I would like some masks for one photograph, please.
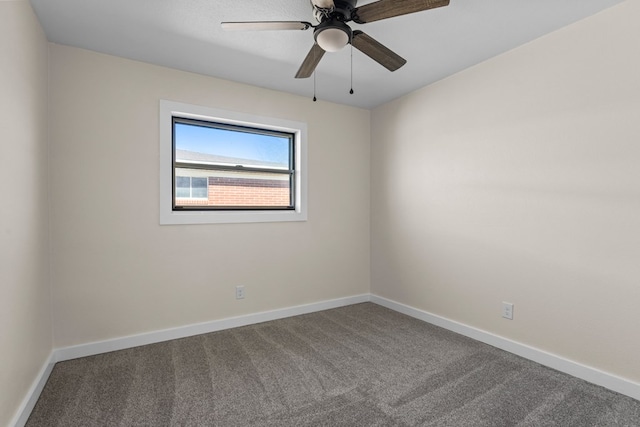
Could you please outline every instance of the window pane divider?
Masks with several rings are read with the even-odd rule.
[[[250,167],[238,165],[234,166],[203,164],[194,163],[188,162],[175,162],[175,167],[187,169],[215,170],[236,171],[256,172],[271,173],[275,173],[279,174],[290,175],[294,173],[294,170],[284,169],[258,168],[260,167]]]

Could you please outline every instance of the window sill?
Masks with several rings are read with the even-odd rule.
[[[161,212],[160,224],[165,225],[192,224],[238,223],[282,222],[297,221],[307,221],[306,213],[295,211],[191,211],[170,211],[168,212]]]

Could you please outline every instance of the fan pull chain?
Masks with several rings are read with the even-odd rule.
[[[353,87],[353,44],[351,44],[351,82],[351,87],[349,92],[350,94],[354,94]]]
[[[313,102],[315,102],[317,101],[316,94],[316,73],[314,70],[313,77],[314,84],[313,95]]]

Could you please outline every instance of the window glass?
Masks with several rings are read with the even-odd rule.
[[[290,169],[290,135],[286,135],[244,127],[192,121],[188,122],[177,121],[174,126],[174,136],[177,161],[184,161],[250,167],[265,167],[283,169]]]
[[[235,209],[239,210],[294,209],[294,149],[295,139],[293,134],[264,129],[182,118],[173,118],[173,148],[175,185],[174,210],[198,210]],[[191,199],[207,199],[196,203]]]
[[[176,179],[176,197],[183,198],[190,198],[190,177],[177,176]]]
[[[192,182],[191,186],[192,190],[192,198],[207,198],[207,178],[192,177]]]

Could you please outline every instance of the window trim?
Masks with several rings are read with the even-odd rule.
[[[307,157],[306,153],[307,137],[307,127],[306,123],[225,110],[165,100],[160,100],[159,112],[160,176],[159,182],[160,204],[160,225],[270,222],[307,221]],[[293,209],[285,210],[173,210],[173,117],[200,120],[232,125],[290,133],[294,135],[294,183],[293,187],[295,204]]]

